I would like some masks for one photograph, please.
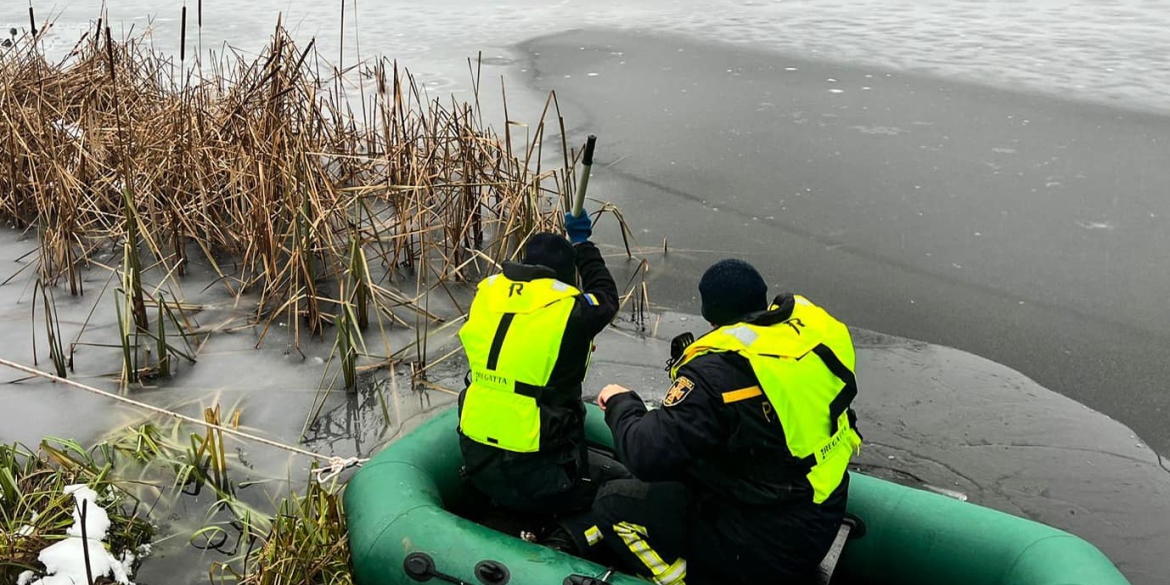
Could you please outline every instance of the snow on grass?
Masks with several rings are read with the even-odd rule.
[[[32,582],[32,572],[21,573],[16,585],[71,585],[90,582],[86,567],[86,554],[88,554],[90,572],[94,578],[105,576],[113,578],[115,582],[124,585],[133,585],[128,579],[128,567],[133,563],[133,555],[127,555],[121,560],[114,557],[103,544],[111,523],[106,511],[97,504],[97,493],[86,485],[78,484],[65,487],[65,493],[73,495],[76,503],[73,513],[74,524],[66,530],[67,538],[42,549],[37,558],[45,567],[46,577]],[[85,506],[85,538],[82,537],[82,510]]]

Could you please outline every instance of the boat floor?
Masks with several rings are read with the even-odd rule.
[[[518,514],[491,504],[489,500],[481,496],[471,496],[460,508],[451,510],[460,516],[509,536],[520,538],[527,532],[539,539],[555,528],[555,520],[546,516],[541,516]],[[863,580],[836,574],[829,585],[879,585],[880,581]],[[614,564],[605,558],[590,558],[594,562],[612,568]]]
[[[556,519],[550,515],[525,514],[501,508],[467,482],[463,486],[462,492],[455,502],[448,502],[449,510],[454,514],[515,538],[524,538],[526,533],[539,542],[556,527]],[[617,465],[624,473],[624,468],[615,460],[613,452],[603,446],[591,443],[589,447],[591,464],[608,466]],[[877,585],[881,581],[861,580],[854,578],[846,578],[842,575],[835,575],[828,585]],[[615,565],[612,559],[603,557],[587,559],[611,568]],[[611,469],[605,474],[611,477],[623,475],[616,470]]]

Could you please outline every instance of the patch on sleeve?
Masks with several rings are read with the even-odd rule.
[[[668,407],[673,406],[681,402],[692,392],[695,387],[694,382],[684,376],[678,376],[666,394],[663,401],[663,406]]]
[[[592,306],[598,306],[599,304],[596,298],[593,294],[585,294],[584,297],[587,303]]]

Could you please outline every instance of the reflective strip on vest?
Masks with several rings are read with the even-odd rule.
[[[823,503],[839,485],[854,452],[861,444],[861,439],[851,425],[847,409],[856,395],[855,352],[847,327],[804,297],[796,296],[791,317],[770,327],[741,323],[716,329],[692,343],[671,371],[672,378],[676,377],[680,367],[698,356],[714,352],[735,352],[748,359],[764,393],[780,420],[790,453],[810,466],[807,477],[814,490],[814,503]]]
[[[464,435],[478,442],[516,452],[537,452],[541,445],[540,398],[555,366],[568,319],[579,291],[570,285],[549,278],[515,282],[498,273],[480,283],[466,322],[459,333],[470,367],[470,384],[464,397],[460,426]]]

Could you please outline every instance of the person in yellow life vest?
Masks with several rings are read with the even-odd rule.
[[[589,239],[592,225],[587,213],[578,218],[566,213],[567,238],[550,232],[533,235],[524,246],[522,263],[504,262],[501,272],[480,282],[467,319],[459,334],[469,363],[467,386],[459,396],[459,434],[466,478],[504,510],[541,515],[551,515],[588,509],[600,481],[598,465],[591,466],[584,431],[585,413],[581,387],[593,348],[593,340],[614,318],[618,309],[618,290],[599,250]],[[605,469],[621,468],[610,461]]]
[[[850,404],[856,393],[854,345],[847,327],[803,296],[782,293],[768,304],[766,282],[750,264],[739,260],[723,260],[709,267],[699,283],[703,316],[715,328],[677,351],[669,368],[673,383],[658,409],[649,410],[637,394],[618,385],[605,386],[598,398],[614,438],[618,458],[637,479],[611,481],[599,491],[591,511],[560,522],[578,553],[589,557],[600,551],[616,558],[621,569],[649,577],[659,584],[722,584],[799,583],[811,578],[832,544],[845,515],[848,485],[847,465],[861,443]]]

